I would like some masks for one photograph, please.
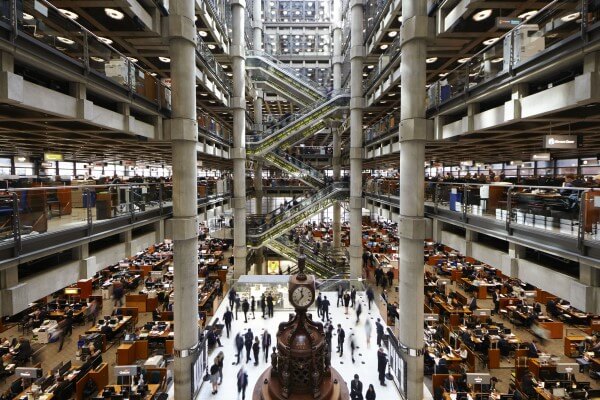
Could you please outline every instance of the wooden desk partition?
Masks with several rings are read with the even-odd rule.
[[[563,333],[564,327],[562,322],[556,321],[558,322],[552,321],[554,322],[540,322],[539,325],[547,330],[549,334],[549,338],[552,339],[559,339],[563,338]]]
[[[125,301],[126,307],[131,308],[137,308],[139,313],[140,312],[147,312],[146,306],[147,296],[146,294],[129,294],[125,296]]]
[[[116,363],[118,365],[131,365],[136,363],[136,347],[134,343],[123,343],[117,348]]]
[[[488,369],[495,369],[500,368],[500,350],[498,349],[489,349],[488,352]]]
[[[149,351],[148,350],[148,340],[137,340],[139,341],[135,341],[135,355],[136,359],[147,359]]]
[[[174,340],[166,340],[165,343],[165,354],[173,355],[174,353]]]
[[[99,389],[105,387],[108,383],[109,376],[108,371],[108,363],[101,363],[95,370],[91,370],[83,376],[80,380],[76,382],[75,393],[75,400],[84,400],[83,391],[86,384],[89,380],[93,380],[96,384]]]

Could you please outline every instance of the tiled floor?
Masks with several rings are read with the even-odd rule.
[[[374,321],[381,315],[374,306],[369,314],[364,293],[359,293],[356,300],[362,302],[363,312],[359,324],[355,324],[357,315],[351,309],[348,315],[344,315],[344,308],[335,306],[336,293],[325,292],[328,298],[333,299],[330,313],[334,324],[341,324],[346,333],[345,348],[342,357],[335,353],[332,356],[332,364],[345,380],[348,385],[354,374],[358,373],[365,389],[373,383],[378,399],[399,399],[397,388],[391,381],[387,381],[387,387],[380,386],[377,373],[377,347],[375,342]],[[250,319],[248,323],[244,323],[243,314],[239,314],[240,319],[234,320],[231,334],[229,339],[224,335],[221,339],[223,347],[212,351],[209,357],[209,365],[212,365],[212,361],[221,349],[225,353],[224,380],[217,394],[212,395],[210,382],[205,382],[197,399],[233,400],[237,398],[236,377],[241,365],[235,365],[234,337],[237,332],[243,332],[250,327],[255,335],[260,335],[263,329],[268,329],[274,342],[278,324],[288,319],[289,311],[275,312],[273,319],[262,320],[260,313],[256,313],[256,319]],[[264,358],[260,359],[259,365],[255,367],[253,361],[246,363],[245,354],[242,358],[249,377],[249,385],[247,391],[247,395],[252,391],[258,378],[270,364],[264,363]],[[371,318],[373,329],[370,347],[367,347],[364,325],[365,318]],[[355,352],[355,364],[351,360],[349,337],[351,333],[355,334],[356,342],[359,347]],[[221,318],[227,306],[225,301],[219,309],[216,315]],[[425,399],[432,398],[426,389]],[[313,306],[312,314],[316,316],[316,311]],[[337,343],[335,335],[332,342]]]

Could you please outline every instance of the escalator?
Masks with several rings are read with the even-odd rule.
[[[308,164],[301,161],[278,149],[274,151],[267,153],[264,157],[269,163],[283,171],[295,177],[310,186],[316,188],[322,188],[325,184],[325,176],[319,171]]]
[[[293,68],[281,62],[264,51],[251,50],[247,52],[246,61],[246,69],[252,71],[252,78],[257,86],[266,89],[277,92],[292,102],[307,105],[321,99],[325,96],[325,89],[316,82],[297,73]]]
[[[348,198],[349,186],[347,182],[337,182],[325,187],[311,196],[306,198],[290,208],[284,211],[275,210],[274,212],[267,214],[262,222],[253,226],[247,225],[247,242],[250,247],[259,247],[266,244],[289,231],[292,228],[320,212],[333,204],[335,200]]]
[[[247,154],[255,156],[263,156],[277,148],[284,150],[290,147],[306,138],[315,134],[327,127],[327,118],[332,118],[348,107],[350,99],[350,94],[346,91],[342,91],[330,98],[320,100],[289,116],[261,134],[253,135],[247,135]]]

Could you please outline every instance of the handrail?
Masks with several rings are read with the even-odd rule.
[[[228,79],[226,74],[220,63],[216,60],[214,56],[200,35],[201,34],[197,34],[197,43],[196,50],[209,69],[213,74],[215,79],[219,80],[223,87],[231,91],[232,89],[232,84],[231,79]]]
[[[272,154],[277,157],[285,163],[289,163],[297,169],[301,171],[306,171],[308,175],[324,184],[325,179],[324,175],[309,164],[305,163],[298,159],[293,157],[280,149],[276,149]]]

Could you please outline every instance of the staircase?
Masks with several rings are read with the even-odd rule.
[[[274,151],[267,153],[264,158],[272,165],[289,174],[292,175],[313,188],[320,188],[324,186],[326,181],[324,175],[319,171],[308,164],[301,161],[278,149]]]
[[[261,224],[253,227],[247,226],[247,242],[250,247],[259,247],[277,238],[287,232],[292,228],[332,205],[334,201],[348,196],[349,186],[348,182],[337,182],[323,188],[311,196],[306,198],[291,208],[282,212],[276,210],[271,213],[267,214]]]
[[[253,50],[249,50],[246,54],[246,69],[252,71],[252,78],[257,86],[274,90],[292,102],[307,105],[325,97],[326,90],[316,82],[300,75],[292,68],[263,51]]]
[[[275,126],[265,131],[261,134],[253,135],[247,135],[247,154],[255,156],[263,156],[277,148],[284,150],[308,137],[317,133],[327,126],[326,118],[334,116],[342,110],[348,107],[350,99],[350,93],[346,91],[342,91],[327,99],[322,99],[302,109],[298,112],[281,121]]]

